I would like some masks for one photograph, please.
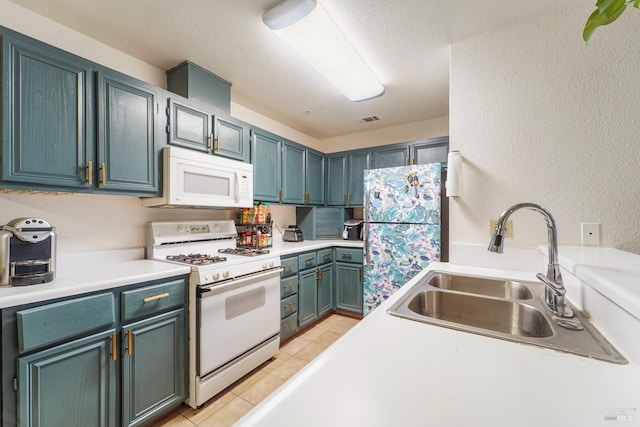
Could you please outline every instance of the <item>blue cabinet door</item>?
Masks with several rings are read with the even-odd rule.
[[[331,155],[327,157],[327,204],[331,206],[342,206],[346,205],[347,183],[347,155]]]
[[[307,150],[306,153],[305,182],[306,192],[305,203],[309,205],[324,205],[325,201],[325,172],[324,162],[325,156],[321,153],[311,150]]]
[[[219,115],[213,117],[213,139],[214,137],[213,148],[214,154],[245,162],[250,162],[250,140],[249,129],[247,125],[241,121]]]
[[[276,202],[280,201],[281,189],[281,141],[277,136],[266,131],[255,128],[251,130],[252,136],[251,162],[254,167],[254,200],[263,201]]]
[[[292,204],[304,204],[305,196],[305,187],[304,183],[305,169],[305,150],[303,146],[289,141],[283,141],[282,150],[282,179],[283,193],[282,202]]]
[[[449,149],[449,137],[440,137],[420,142],[417,142],[411,145],[411,150],[412,164],[424,164],[437,162],[446,163]]]
[[[322,265],[318,268],[318,277],[317,290],[318,296],[317,315],[320,317],[332,311],[334,307],[333,288],[333,270],[334,272],[333,263]]]
[[[298,304],[298,323],[300,329],[311,323],[317,319],[317,272],[315,268],[299,273]]]
[[[34,188],[48,186],[72,188],[88,188],[89,161],[94,158],[94,89],[91,63],[41,43],[36,44],[18,36],[14,37],[4,34],[2,38],[2,180],[10,186]]]
[[[364,189],[364,170],[370,168],[370,162],[371,154],[369,151],[363,152],[357,152],[350,153],[348,157],[349,167],[349,182],[347,194],[347,204],[350,206],[363,206],[364,199],[363,195]]]
[[[211,125],[212,121],[211,117],[208,113],[189,104],[175,99],[169,99],[168,104],[168,111],[169,123],[167,127],[168,139],[169,144],[204,152],[210,152],[213,145],[213,137],[211,131]]]
[[[116,365],[117,353],[115,328],[104,332],[70,342],[26,356],[18,358],[18,412],[20,425],[31,426],[98,426],[102,427],[118,425],[116,418]]]
[[[158,90],[152,86],[124,75],[110,71],[99,71],[97,76],[98,94],[98,145],[95,181],[100,189],[146,195],[159,193],[156,149],[155,144],[156,116],[156,104],[158,100]]]
[[[180,309],[123,326],[121,347],[123,364],[122,399],[122,426],[138,426],[147,422],[186,398],[186,350],[184,309]]]
[[[373,168],[383,168],[403,166],[408,165],[410,153],[409,146],[393,146],[391,147],[374,149],[373,154]]]
[[[362,266],[354,264],[335,262],[336,274],[335,273],[336,302],[336,309],[343,310],[359,314],[363,314],[362,279]]]

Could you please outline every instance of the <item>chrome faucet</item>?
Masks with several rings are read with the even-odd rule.
[[[538,204],[530,203],[521,203],[513,206],[504,211],[498,220],[488,248],[489,252],[503,253],[504,241],[504,236],[508,219],[512,213],[520,209],[525,208],[539,212],[545,219],[547,225],[548,239],[548,256],[549,258],[546,276],[540,273],[535,276],[545,284],[545,297],[544,301],[545,305],[549,311],[558,316],[568,318],[574,317],[574,313],[567,303],[565,298],[566,292],[563,282],[557,256],[558,249],[557,234],[557,229],[554,218],[548,210]]]

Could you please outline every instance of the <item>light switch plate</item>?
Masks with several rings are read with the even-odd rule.
[[[596,246],[600,244],[600,223],[581,223],[581,241],[583,245]]]

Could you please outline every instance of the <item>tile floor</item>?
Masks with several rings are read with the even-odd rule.
[[[311,327],[301,334],[286,342],[280,349],[273,360],[267,362],[233,384],[208,402],[200,409],[193,409],[184,405],[157,422],[153,425],[164,427],[191,427],[195,426],[210,427],[230,426],[279,387],[286,381],[357,323],[358,319],[336,314],[332,314]]]

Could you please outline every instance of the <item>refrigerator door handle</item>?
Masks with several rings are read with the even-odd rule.
[[[368,191],[365,193],[364,214],[364,230],[363,228],[364,236],[364,251],[365,249],[364,265],[368,265],[371,261],[370,262],[369,239],[368,240],[369,232],[368,234],[369,226],[369,217],[368,213],[370,200],[370,194]]]

